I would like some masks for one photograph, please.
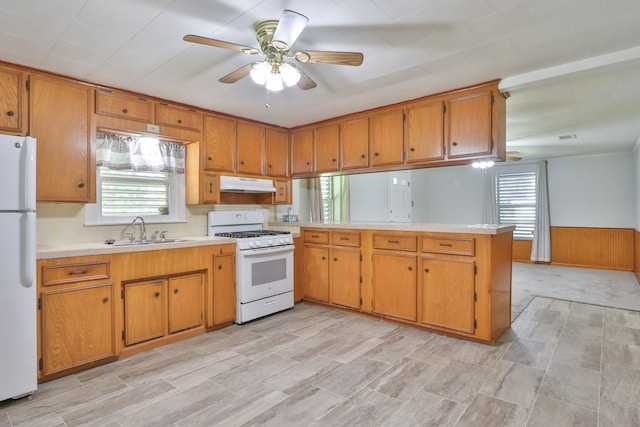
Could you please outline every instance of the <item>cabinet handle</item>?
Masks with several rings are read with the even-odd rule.
[[[410,149],[411,152],[414,152],[415,150],[414,146],[413,148],[412,146]]]
[[[408,266],[408,270],[411,271],[412,271],[412,267],[410,266]]]
[[[310,165],[310,162],[308,161],[307,160],[306,165]]]
[[[332,162],[336,162],[336,158],[334,158],[333,157]]]
[[[212,193],[213,193],[212,188],[212,183],[209,183],[209,192]]]
[[[85,183],[81,181],[82,182],[79,182],[78,186],[79,188],[83,188],[85,187]]]
[[[337,261],[337,257],[334,257],[334,261]]]
[[[208,160],[211,161],[212,159],[212,157],[208,157]]]
[[[319,235],[311,235],[312,238],[319,238]]]
[[[178,124],[182,124],[182,120],[180,119],[178,119],[177,122]]]
[[[379,152],[375,152],[374,154],[375,156],[379,156]]]
[[[325,256],[322,256],[322,260],[325,260],[326,259]]]
[[[244,165],[244,161],[240,161],[240,165]]]
[[[109,297],[106,297],[106,295],[103,299],[103,303],[107,303],[109,301]]]
[[[223,268],[222,265],[219,265],[218,268],[220,270]]]
[[[272,168],[272,164],[268,164],[268,168]]]
[[[388,240],[388,243],[398,244],[400,242],[397,240]]]
[[[427,268],[424,269],[425,272],[429,272],[429,269]]]
[[[77,270],[71,271],[70,270],[69,275],[78,275],[87,274],[88,272],[88,270],[86,269],[82,270]]]
[[[8,111],[7,114],[9,116],[14,116],[15,112],[14,114],[14,111]]]
[[[349,240],[349,238],[347,237],[341,237],[340,240]]]
[[[440,246],[447,247],[452,247],[453,245],[449,243],[440,243]]]
[[[128,109],[124,108],[126,109],[123,109],[122,112],[126,114],[127,112],[128,114]]]
[[[160,292],[156,291],[154,295],[156,298],[160,296]]]
[[[179,291],[179,289],[177,288],[174,289],[174,294],[177,294]]]
[[[454,141],[453,143],[452,141],[452,145],[454,146],[457,146],[458,144],[458,143]]]
[[[361,154],[360,158],[361,157],[363,159],[367,156],[365,154]]]

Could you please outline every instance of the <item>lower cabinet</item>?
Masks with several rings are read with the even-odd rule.
[[[330,276],[330,300],[331,304],[337,305],[359,310],[361,306],[360,283],[361,272],[359,267],[361,263],[360,258],[360,248],[349,248],[331,247],[331,251],[329,264]]]
[[[475,333],[475,284],[474,259],[458,259],[432,258],[422,257],[422,306],[421,323],[431,326],[436,326],[468,333]]]
[[[201,326],[203,322],[203,295],[204,273],[198,272],[188,274],[131,282],[123,284],[124,322],[123,338],[125,345],[131,345],[158,338],[174,333]]]
[[[96,364],[114,358],[116,354],[115,337],[115,320],[114,287],[109,275],[109,262],[103,260],[84,263],[72,260],[45,267],[39,264],[38,273],[38,282],[39,366],[38,377],[51,376],[84,365]]]
[[[416,254],[392,253],[373,253],[373,313],[410,321],[416,321],[417,317],[417,258]]]
[[[304,245],[304,252],[303,279],[303,298],[322,302],[329,302],[329,248],[326,246],[318,246]]]
[[[235,283],[236,270],[235,247],[232,252],[224,252],[214,255],[213,262],[213,298],[212,303],[213,307],[209,326],[217,326],[234,322],[236,318],[236,281]]]

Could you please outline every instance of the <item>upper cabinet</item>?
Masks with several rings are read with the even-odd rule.
[[[448,115],[447,128],[447,157],[451,159],[472,157],[492,154],[494,146],[492,119],[492,113],[494,98],[491,89],[486,88],[478,91],[465,92],[447,99],[447,111]]]
[[[204,158],[204,169],[208,170],[235,173],[236,137],[236,120],[231,118],[220,116],[204,114],[204,129],[203,142],[204,148],[203,152]]]
[[[339,171],[338,157],[339,153],[339,126],[336,122],[318,127],[313,130],[314,151],[315,165],[314,172],[321,173]]]
[[[259,175],[263,175],[263,161],[265,141],[265,127],[255,123],[242,121],[238,120],[236,126],[236,140],[238,156],[237,167],[237,172],[241,174]]]
[[[7,68],[0,67],[0,130],[14,134],[26,134],[26,125],[27,121],[26,114],[25,76],[23,72]]]
[[[369,165],[368,143],[369,145],[369,120],[368,116],[345,120],[340,123],[340,148],[341,168],[343,170],[363,168],[367,168]]]
[[[288,177],[288,172],[289,158],[288,153],[289,141],[288,132],[284,129],[266,127],[265,132],[265,141],[266,175],[272,177]]]
[[[38,158],[44,161],[37,161],[37,183],[36,196],[38,201],[92,202],[95,197],[94,185],[95,169],[93,162],[92,140],[94,127],[91,121],[94,98],[92,87],[62,79],[33,75],[30,78],[30,103],[31,111],[30,132],[37,140]]]
[[[302,128],[291,131],[290,137],[291,167],[291,173],[293,176],[311,174],[313,171],[313,130],[310,128]]]
[[[187,129],[200,132],[202,128],[202,113],[198,110],[162,103],[156,103],[156,124],[163,126],[168,126]]]
[[[103,115],[115,117],[147,123],[153,123],[153,103],[143,97],[137,97],[122,93],[104,89],[98,89],[96,92],[96,113]]]
[[[370,138],[371,166],[381,166],[402,164],[403,160],[404,117],[404,113],[403,109],[392,109],[370,115]]]
[[[436,161],[444,159],[444,102],[440,97],[423,102],[416,103],[407,107],[405,111],[404,135],[405,149],[406,154],[405,159],[407,163],[420,163]]]

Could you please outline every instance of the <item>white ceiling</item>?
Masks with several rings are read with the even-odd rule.
[[[507,149],[518,151],[531,158],[594,153],[631,151],[640,137],[640,1],[634,0],[245,0],[0,0],[0,60],[11,62],[273,124],[290,127],[495,79],[503,79],[500,86],[511,94],[507,102]],[[318,64],[298,64],[319,86],[306,92],[294,87],[269,95],[270,108],[266,108],[266,90],[246,78],[232,85],[217,82],[220,77],[256,59],[240,52],[183,42],[184,34],[193,34],[258,47],[253,28],[257,22],[278,18],[285,7],[308,16],[309,24],[291,49],[361,51],[365,62],[359,67]],[[576,135],[574,139],[558,139],[562,135]]]

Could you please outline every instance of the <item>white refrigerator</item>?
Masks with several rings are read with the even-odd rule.
[[[0,135],[0,401],[12,398],[18,398],[32,393],[37,387],[36,300],[36,207],[35,194],[36,142],[33,138],[16,136]]]

